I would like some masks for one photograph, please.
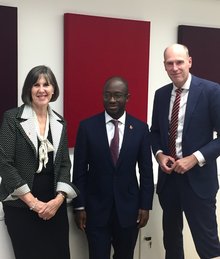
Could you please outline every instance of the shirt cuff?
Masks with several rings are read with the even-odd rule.
[[[205,159],[201,152],[199,151],[194,152],[193,154],[196,158],[198,161],[198,165],[201,167],[205,165],[206,163]]]
[[[163,153],[163,151],[162,150],[158,150],[155,154],[155,159],[159,153]]]
[[[78,208],[74,208],[74,210],[78,211],[83,210],[86,208],[84,207],[76,207]]]
[[[56,192],[62,191],[66,193],[68,199],[72,199],[76,197],[77,197],[77,193],[76,192],[69,184],[62,182],[58,182],[57,185]]]

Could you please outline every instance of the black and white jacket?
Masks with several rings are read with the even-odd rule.
[[[37,171],[39,163],[38,160],[38,143],[33,114],[32,106],[24,105],[20,106],[20,107],[9,110],[4,113],[3,120],[0,130],[0,175],[1,179],[0,190],[0,200],[12,206],[25,206],[25,204],[17,197],[31,191],[35,172]],[[53,143],[54,149],[54,193],[61,190],[67,194],[67,198],[71,199],[77,196],[78,192],[75,186],[70,183],[70,174],[71,164],[69,156],[68,146],[67,142],[66,123],[62,116],[58,114],[49,107],[48,109],[49,115],[49,120]]]

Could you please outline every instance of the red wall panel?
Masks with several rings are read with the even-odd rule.
[[[123,76],[128,82],[131,98],[127,106],[127,111],[145,122],[147,118],[148,73],[149,59],[149,50],[150,22],[124,19],[118,19],[66,13],[64,16],[64,116],[68,124],[68,131],[69,145],[74,147],[76,134],[79,122],[81,120],[97,113],[103,111],[102,92],[103,86],[106,79],[113,75]]]

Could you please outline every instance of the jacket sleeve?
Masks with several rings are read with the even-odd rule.
[[[61,138],[59,149],[58,151],[60,154],[61,159],[58,167],[58,169],[56,163],[55,166],[55,170],[57,171],[58,177],[56,191],[62,191],[66,193],[67,194],[67,198],[71,199],[76,197],[79,193],[79,191],[74,184],[71,183],[70,176],[71,163],[69,154],[68,143],[66,127],[66,123],[64,123],[64,128],[62,133],[63,135]]]
[[[2,179],[2,183],[3,187],[8,194],[12,193],[17,189],[24,187],[24,193],[26,193],[29,189],[27,186],[27,182],[22,178],[17,169],[15,165],[16,140],[16,126],[14,113],[8,111],[4,113],[3,120],[0,130],[0,175]]]

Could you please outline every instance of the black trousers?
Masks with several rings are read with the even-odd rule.
[[[106,226],[98,227],[87,227],[86,230],[87,237],[89,248],[89,259],[110,259],[111,247],[113,247],[113,259],[133,259],[134,251],[138,235],[138,229],[136,224],[127,228],[123,228],[120,224],[115,210],[113,208],[112,212],[112,216]]]
[[[158,194],[160,203],[163,210],[163,221],[164,241],[164,245],[166,252],[166,259],[184,259],[183,242],[183,236],[182,232],[183,228],[183,211],[185,215],[192,235],[197,252],[201,259],[209,259],[215,257],[220,256],[220,245],[217,231],[216,212],[216,198],[214,197],[206,199],[202,199],[195,194],[190,185],[186,174],[183,175],[175,173],[168,175],[162,191]]]

